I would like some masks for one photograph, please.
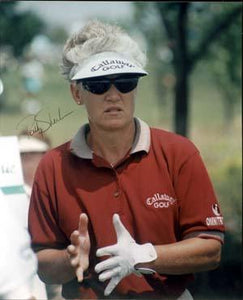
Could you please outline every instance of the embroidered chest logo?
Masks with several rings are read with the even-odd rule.
[[[146,200],[146,204],[155,208],[168,208],[172,205],[176,203],[177,200],[172,197],[171,197],[166,194],[161,194],[157,193],[152,196],[153,197],[148,197]]]

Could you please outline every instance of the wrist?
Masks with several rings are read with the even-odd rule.
[[[136,249],[136,252],[134,256],[135,257],[135,261],[134,265],[135,265],[143,263],[149,263],[155,261],[157,258],[157,253],[154,246],[150,243],[146,243],[146,244],[139,245],[139,247],[140,248]]]
[[[145,243],[147,244],[140,245],[140,249],[139,254],[136,259],[136,262],[138,262],[134,265],[134,269],[139,272],[143,274],[152,274],[156,273],[154,263],[157,258],[157,253],[155,247],[150,243]]]

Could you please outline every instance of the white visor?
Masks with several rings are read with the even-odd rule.
[[[136,74],[140,76],[144,76],[148,74],[146,71],[136,65],[131,59],[124,55],[119,53],[113,52],[104,52],[93,55],[84,61],[84,62],[74,67],[76,69],[72,70],[74,74],[71,80],[76,80],[95,77],[112,75],[117,74]]]

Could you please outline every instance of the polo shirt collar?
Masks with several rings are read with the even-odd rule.
[[[71,141],[70,146],[70,152],[77,156],[84,159],[92,159],[93,155],[92,151],[88,145],[86,141],[86,137],[87,133],[89,130],[89,124],[84,124],[78,131],[74,137]],[[138,118],[134,118],[135,122],[136,130],[135,137],[132,148],[130,154],[136,153],[137,152],[144,151],[147,153],[149,152],[150,144],[150,128],[145,122]]]

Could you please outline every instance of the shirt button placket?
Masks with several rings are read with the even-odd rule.
[[[114,198],[118,198],[119,197],[121,193],[119,180],[119,176],[115,169],[113,169],[114,174],[115,178],[115,182],[116,188],[113,194]]]
[[[118,198],[120,194],[119,190],[115,191],[113,195],[114,195],[115,198]]]

